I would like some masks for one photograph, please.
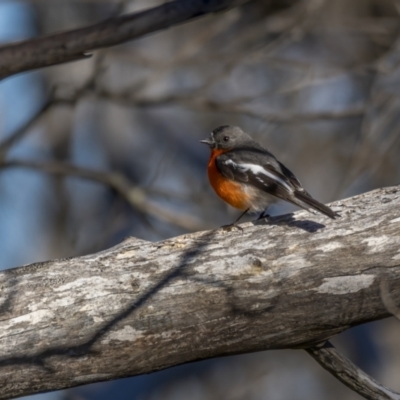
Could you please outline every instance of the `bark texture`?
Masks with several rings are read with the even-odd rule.
[[[130,239],[111,249],[83,257],[32,264],[0,273],[1,291],[0,314],[0,399],[145,373],[198,359],[270,349],[310,347],[354,325],[389,316],[380,296],[380,283],[383,278],[389,280],[392,300],[400,304],[400,186],[378,190],[332,204],[333,209],[342,215],[335,221],[305,211],[241,225],[245,230],[199,232],[156,243]]]

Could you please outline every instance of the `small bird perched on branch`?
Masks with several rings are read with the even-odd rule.
[[[307,210],[313,209],[333,219],[338,216],[332,209],[311,197],[291,171],[278,161],[275,156],[238,127],[225,125],[217,128],[211,133],[210,138],[199,142],[209,145],[211,153],[208,165],[208,175],[210,183],[219,197],[232,206],[244,211],[231,226],[236,224],[247,212],[261,212],[259,219],[264,217],[267,207],[278,198],[287,201]]]

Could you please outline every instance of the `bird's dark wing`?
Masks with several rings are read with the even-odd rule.
[[[267,193],[297,205],[305,209],[314,209],[334,219],[338,215],[328,207],[314,199],[309,193],[305,191],[301,184],[291,171],[278,161],[272,154],[265,150],[251,149],[246,148],[227,152],[216,157],[216,164],[218,169],[226,178],[252,186]]]
[[[278,163],[282,172],[286,177],[292,184],[296,189],[303,190],[304,192],[304,189],[301,184],[300,182],[290,170],[281,163],[278,160]]]
[[[250,185],[275,196],[288,201],[296,188],[291,182],[290,178],[284,175],[277,160],[268,154],[264,154],[258,151],[252,151],[247,149],[243,151],[237,150],[221,154],[216,159],[216,165],[220,172],[227,178],[232,180]]]

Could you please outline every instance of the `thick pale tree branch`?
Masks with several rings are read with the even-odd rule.
[[[88,256],[40,263],[1,272],[0,332],[0,399],[146,373],[190,361],[225,355],[271,349],[292,348],[309,348],[352,326],[390,315],[382,301],[380,291],[381,278],[390,279],[392,300],[399,303],[400,265],[400,187],[376,190],[332,205],[343,216],[334,221],[302,211],[297,213],[242,225],[244,232],[218,230],[191,234],[156,243],[130,239],[111,249]]]
[[[88,57],[88,52],[97,49],[117,45],[144,35],[164,29],[206,14],[221,11],[243,4],[247,0],[175,0],[142,12],[115,17],[103,22],[87,27],[64,32],[0,47],[0,79],[10,76],[17,73],[76,60]]]

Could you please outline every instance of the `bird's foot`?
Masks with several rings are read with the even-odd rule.
[[[240,214],[238,218],[232,223],[228,225],[225,225],[221,227],[224,230],[231,231],[234,227],[242,232],[243,232],[243,228],[242,228],[238,225],[237,224],[242,217],[249,211],[249,208],[248,208],[241,214]]]

